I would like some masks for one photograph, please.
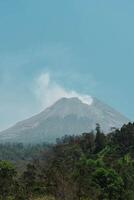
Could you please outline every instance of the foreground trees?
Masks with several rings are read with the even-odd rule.
[[[57,140],[57,144],[50,146],[39,154],[39,159],[35,158],[22,170],[22,167],[18,168],[17,173],[12,164],[7,161],[0,161],[0,200],[34,200],[40,198],[43,200],[49,200],[48,196],[54,200],[134,200],[134,124],[129,123],[128,125],[124,125],[121,130],[116,130],[106,136],[101,132],[99,124],[96,129],[96,134],[90,133],[84,133],[80,136],[66,136]]]
[[[98,198],[99,199],[103,199],[116,200],[121,198],[122,196],[124,183],[122,178],[114,171],[116,170],[111,169],[99,168],[95,171],[94,175],[95,181],[100,188],[100,194]]]
[[[16,172],[14,167],[13,166],[13,165],[6,161],[0,161],[0,199],[3,200],[7,200],[8,197],[13,194],[14,189],[15,181]]]

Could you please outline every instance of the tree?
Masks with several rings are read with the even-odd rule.
[[[102,150],[106,145],[106,138],[105,134],[101,132],[100,125],[98,124],[96,124],[96,131],[95,146],[95,151],[96,153]]]
[[[6,200],[8,197],[8,196],[12,194],[12,192],[14,185],[14,180],[16,173],[14,166],[9,162],[7,161],[0,161],[0,196],[2,200]]]
[[[88,200],[89,199],[95,200],[99,198],[98,197],[99,192],[97,187],[94,187],[94,184],[92,180],[92,175],[96,166],[96,161],[92,160],[93,159],[88,159],[84,156],[81,156],[81,157],[75,166],[75,168],[72,175],[73,181],[76,185],[76,198],[77,200],[86,199]]]
[[[88,154],[93,153],[95,146],[95,137],[93,132],[89,133],[83,133],[79,142],[82,149],[84,153]]]
[[[23,186],[25,187],[25,191],[28,196],[31,197],[34,191],[34,187],[36,186],[36,169],[34,165],[32,164],[28,164],[27,166],[27,170],[23,173],[22,178]]]
[[[100,200],[105,198],[111,200],[118,200],[122,195],[124,183],[122,179],[115,171],[115,170],[112,169],[98,168],[95,172],[93,176],[96,183],[100,188],[101,189],[101,193],[99,197]]]

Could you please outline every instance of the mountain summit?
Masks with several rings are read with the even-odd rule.
[[[71,98],[62,98],[50,107],[49,107],[42,112],[36,115],[29,119],[19,122],[12,127],[0,133],[0,142],[16,142],[31,143],[50,142],[54,142],[56,138],[60,137],[65,135],[80,134],[84,132],[88,132],[95,129],[96,123],[100,124],[103,131],[108,132],[113,127],[120,128],[123,124],[128,122],[129,120],[114,109],[95,98],[93,99],[92,103],[88,104],[84,103],[77,97]]]

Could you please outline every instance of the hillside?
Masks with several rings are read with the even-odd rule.
[[[51,142],[55,142],[56,138],[61,137],[65,135],[78,135],[84,132],[88,132],[95,129],[97,123],[101,124],[101,129],[106,133],[110,131],[112,127],[120,128],[123,124],[128,122],[129,120],[118,112],[109,106],[94,98],[92,104],[90,105],[83,103],[80,99],[76,98],[62,98],[53,105],[37,115],[31,118],[18,123],[14,126],[0,133],[0,142],[13,142],[32,143]]]

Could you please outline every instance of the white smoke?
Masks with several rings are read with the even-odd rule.
[[[64,88],[58,84],[54,81],[51,80],[50,75],[49,73],[43,73],[37,78],[36,83],[36,96],[40,102],[43,108],[45,108],[50,106],[58,100],[63,97],[69,98],[76,97],[80,99],[83,103],[90,105],[92,104],[93,100],[91,96],[87,95],[80,94],[75,91],[69,91]]]

